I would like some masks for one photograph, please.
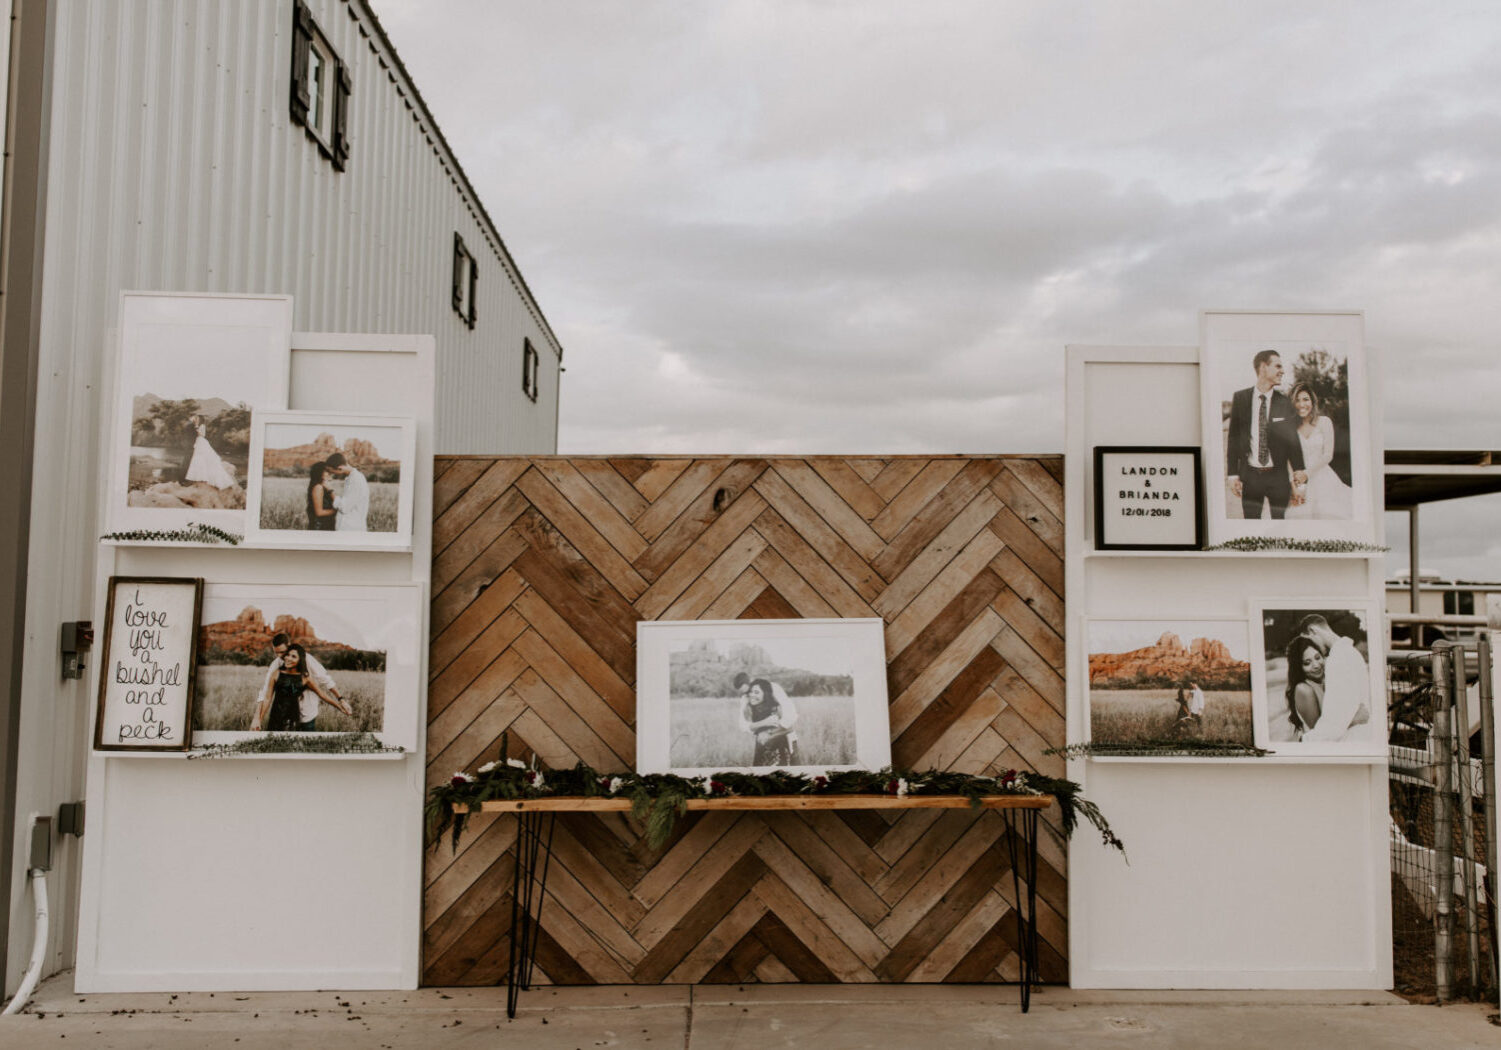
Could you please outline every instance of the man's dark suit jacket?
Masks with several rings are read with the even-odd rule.
[[[1273,389],[1270,403],[1269,456],[1274,467],[1291,466],[1293,470],[1302,471],[1304,467],[1301,445],[1297,432],[1299,421],[1290,399],[1279,390]],[[1227,475],[1244,478],[1248,466],[1249,448],[1255,387],[1235,391],[1232,397],[1227,450]]]

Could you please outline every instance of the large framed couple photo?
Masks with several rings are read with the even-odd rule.
[[[409,418],[310,412],[257,412],[251,430],[247,541],[252,546],[340,549],[410,550],[412,541],[415,443],[415,421]]]
[[[368,585],[246,584],[209,582],[204,587],[197,650],[197,694],[192,716],[193,745],[233,743],[271,733],[372,733],[385,745],[415,747],[420,689],[420,642],[424,637],[421,585]]]
[[[1373,451],[1369,365],[1363,341],[1363,319],[1360,313],[1279,314],[1206,311],[1201,318],[1201,379],[1209,544],[1245,537],[1374,542],[1373,488],[1376,459]]]
[[[197,524],[243,535],[246,518],[246,480],[249,472],[251,415],[256,410],[285,408],[288,395],[292,300],[290,296],[237,296],[127,292],[122,294],[108,466],[109,486],[103,516],[106,533],[175,533]]]
[[[723,772],[766,772],[779,769],[811,776],[839,770],[877,770],[890,764],[890,737],[882,620],[876,618],[724,621],[646,621],[638,624],[637,772],[700,776]]]

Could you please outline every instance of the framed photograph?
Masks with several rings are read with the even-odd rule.
[[[1194,447],[1132,446],[1097,446],[1094,450],[1094,538],[1096,550],[1192,550],[1203,546],[1203,508],[1200,484],[1200,449]]]
[[[1355,600],[1312,601],[1298,600],[1259,600],[1253,603],[1252,659],[1253,685],[1267,746],[1280,754],[1318,756],[1353,755],[1381,756],[1386,752],[1384,661],[1379,619],[1373,603]]]
[[[1375,538],[1372,506],[1377,458],[1373,451],[1367,359],[1363,341],[1363,316],[1358,313],[1297,314],[1205,312],[1201,318],[1201,382],[1206,476],[1208,541],[1213,544],[1240,537],[1275,537],[1306,540],[1332,539],[1371,543]]]
[[[1249,627],[1244,619],[1092,619],[1086,622],[1087,658],[1086,731],[1089,742],[1146,746],[1211,740],[1253,746],[1259,745],[1254,714]]]
[[[410,418],[310,412],[256,412],[252,418],[246,542],[254,546],[402,550],[411,548],[415,465],[415,422]]]
[[[196,652],[203,579],[193,578],[113,577],[109,580],[104,640],[99,663],[99,688],[94,747],[101,751],[183,751],[189,749],[196,680]]]
[[[108,468],[109,486],[103,518],[107,534],[135,531],[175,531],[199,523],[243,535],[245,529],[252,411],[287,408],[292,297],[125,293],[122,297]]]
[[[192,723],[194,745],[235,742],[260,733],[372,733],[385,744],[415,748],[421,696],[420,662],[426,639],[422,585],[292,585],[211,583],[205,585],[198,645],[198,698]]]
[[[776,768],[807,775],[854,769],[878,770],[890,764],[890,732],[882,619],[873,618],[709,621],[650,621],[637,624],[637,772],[701,776],[730,771],[764,773]]]

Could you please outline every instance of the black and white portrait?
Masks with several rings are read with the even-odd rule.
[[[639,625],[638,650],[643,687],[638,691],[638,751],[640,768],[689,775],[722,771],[782,769],[807,773],[835,769],[878,768],[889,760],[884,663],[879,620],[653,622]]]
[[[1363,603],[1268,602],[1257,605],[1253,625],[1258,645],[1253,668],[1269,746],[1278,752],[1314,754],[1377,750],[1384,746],[1385,717],[1381,681],[1381,653],[1372,649],[1370,609]]]

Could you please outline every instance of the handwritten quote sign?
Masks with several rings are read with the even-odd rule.
[[[105,639],[100,665],[99,707],[95,743],[98,750],[185,750],[190,746],[192,705],[194,694],[198,624],[202,590],[202,579],[114,577],[110,580]]]
[[[1198,448],[1126,447],[1096,447],[1095,452],[1095,540],[1097,549],[1194,549],[1202,544],[1202,515],[1199,482],[1199,452]]]

